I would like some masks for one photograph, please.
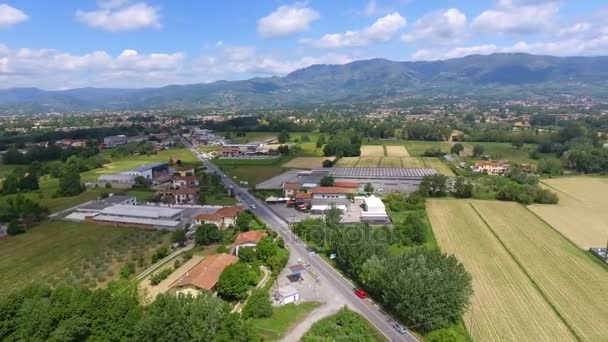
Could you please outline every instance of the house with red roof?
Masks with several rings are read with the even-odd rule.
[[[213,291],[223,271],[229,266],[239,261],[238,257],[225,253],[220,254],[212,255],[206,257],[182,275],[171,285],[171,289],[176,295],[191,296],[195,297],[204,292],[209,291]]]
[[[208,224],[215,224],[218,228],[223,229],[236,225],[237,216],[244,210],[240,207],[236,206],[230,206],[228,207],[224,207],[214,212],[208,213],[202,213],[196,216],[195,221],[197,225]]]
[[[250,231],[244,232],[238,234],[233,245],[233,249],[236,256],[238,256],[238,252],[240,248],[247,247],[255,247],[259,241],[268,235],[266,231],[254,230]]]

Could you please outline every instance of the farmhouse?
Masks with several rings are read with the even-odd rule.
[[[172,177],[172,186],[175,188],[194,187],[198,187],[199,185],[199,180],[197,176],[192,175],[188,176],[184,175],[176,175]]]
[[[176,295],[191,296],[195,297],[206,291],[213,291],[218,281],[221,274],[224,270],[228,266],[238,262],[238,257],[225,253],[220,253],[222,254],[211,255],[205,258],[185,273],[175,282],[171,285],[171,289]]]
[[[200,214],[195,217],[195,222],[197,225],[208,224],[214,224],[220,228],[220,229],[224,229],[236,224],[237,216],[244,210],[240,207],[236,206],[231,206],[229,207],[224,207],[220,209],[213,213],[204,213]]]
[[[496,162],[488,161],[478,161],[472,169],[474,172],[481,173],[486,173],[489,175],[502,175],[507,172],[509,168],[509,164],[505,162],[500,161]]]
[[[243,232],[238,234],[236,238],[233,246],[235,255],[238,256],[239,249],[245,247],[255,247],[259,241],[268,235],[265,231],[261,231],[251,230],[253,231]]]

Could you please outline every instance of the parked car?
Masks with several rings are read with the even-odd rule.
[[[393,326],[395,330],[401,334],[405,334],[407,331],[406,329],[399,324],[397,323],[396,322]]]
[[[367,295],[365,291],[361,289],[355,289],[355,295],[361,299],[366,299],[367,297]]]

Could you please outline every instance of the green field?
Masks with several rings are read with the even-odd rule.
[[[443,152],[449,153],[450,148],[447,142],[443,141],[405,141],[404,144],[409,153],[413,157],[418,157],[423,156],[424,152],[429,149],[433,147],[439,147]]]
[[[297,154],[297,156],[308,157],[323,156],[323,152],[322,148],[316,148],[316,142],[321,134],[320,133],[306,132],[290,132],[290,145],[294,146],[298,146],[302,149]],[[237,137],[232,134],[231,142],[238,144],[241,144],[259,141],[263,141],[268,139],[277,138],[280,132],[247,132],[245,136]],[[306,135],[310,138],[310,142],[301,142],[301,137]],[[227,132],[217,132],[221,135],[225,135]],[[278,145],[278,140],[273,143]]]
[[[163,150],[154,155],[149,155],[129,156],[104,165],[103,167],[88,171],[81,174],[82,181],[93,181],[103,174],[116,173],[132,169],[146,164],[160,162],[169,162],[170,158],[173,157],[187,164],[194,164],[198,165],[200,163],[192,153],[188,149],[182,148],[177,148],[173,149]]]
[[[100,286],[117,277],[120,266],[126,262],[131,261],[137,265],[139,257],[143,258],[144,265],[149,263],[150,250],[167,240],[168,236],[158,232],[131,228],[119,228],[61,221],[42,223],[23,234],[0,241],[0,294],[6,294],[29,285],[55,285],[63,283],[72,284],[80,284],[90,287]]]
[[[273,308],[273,313],[271,317],[259,319],[253,319],[252,324],[255,329],[265,341],[274,340],[279,340],[287,331],[289,327],[300,321],[308,315],[312,311],[321,304],[317,302],[303,302],[296,305],[292,303]]]
[[[473,207],[484,220],[503,245],[536,284],[547,299],[581,340],[590,341],[608,341],[608,273],[606,269],[587,254],[546,224],[520,204],[488,201],[473,202]]]
[[[400,158],[396,157],[345,157],[338,160],[336,167],[374,167],[417,168],[434,168],[440,173],[449,176],[454,176],[453,172],[447,164],[439,158],[429,157],[404,157]]]
[[[484,146],[484,154],[489,155],[492,159],[501,160],[507,160],[515,163],[536,165],[539,161],[529,158],[529,151],[535,149],[537,145],[530,144],[526,144],[520,149],[515,149],[511,143],[489,142],[465,142],[464,146],[471,149],[478,144]],[[542,158],[554,160],[559,160],[554,154],[541,154]]]
[[[456,255],[473,277],[474,294],[470,308],[465,314],[464,321],[473,340],[486,341],[575,341],[576,337],[571,332],[530,278],[507,251],[473,208],[467,200],[429,200],[427,204],[427,210],[437,242],[443,252]],[[494,216],[499,211],[510,215],[509,206],[493,212]],[[534,264],[538,259],[529,259]]]
[[[276,157],[278,158],[266,159],[214,159],[213,163],[220,167],[228,176],[238,183],[242,181],[247,181],[249,187],[253,187],[256,184],[280,174],[287,170],[281,165],[290,160],[290,157]]]

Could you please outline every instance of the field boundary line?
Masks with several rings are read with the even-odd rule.
[[[383,146],[384,156],[382,157],[387,157],[388,155],[387,146],[385,145],[381,145]]]
[[[559,194],[569,198],[579,203],[583,204],[585,203],[581,200],[559,189],[541,180],[540,183],[554,191],[559,193]]]
[[[549,306],[568,329],[578,341],[584,341],[581,337],[561,314],[536,282],[515,256],[498,235],[491,227],[490,225],[477,209],[474,205],[472,201],[468,203],[476,214],[482,221],[499,243],[506,251],[516,264],[522,271]]]
[[[589,249],[585,249],[580,247],[561,232],[550,224],[544,219],[539,215],[527,206],[523,206],[527,209],[526,210],[533,214],[534,216],[557,233],[563,238],[571,245],[577,249],[582,251],[587,257],[592,259],[594,262],[598,263],[608,270],[608,264],[600,260],[589,251]]]

